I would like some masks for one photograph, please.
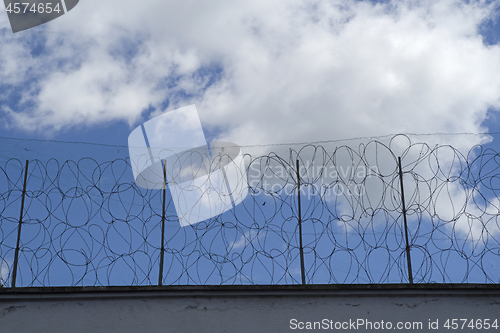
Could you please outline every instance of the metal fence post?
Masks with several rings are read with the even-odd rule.
[[[158,284],[160,286],[162,286],[163,282],[163,277],[164,255],[164,250],[165,252],[164,244],[165,222],[165,213],[166,191],[167,184],[166,173],[166,161],[165,159],[163,166],[164,188],[163,187],[162,209],[161,231],[161,238],[160,259],[159,275]]]
[[[299,238],[299,244],[300,258],[301,272],[302,284],[304,285],[306,284],[305,277],[304,254],[303,249],[302,228],[301,207],[301,203],[300,182],[299,165],[299,161],[297,158],[296,163],[297,184],[298,198],[298,216]]]
[[[407,222],[406,210],[405,203],[404,190],[403,179],[403,175],[401,163],[401,157],[398,157],[399,174],[400,182],[401,194],[402,206],[402,210],[404,223],[404,227],[406,243],[406,251],[408,271],[409,279],[409,283],[413,285],[413,280],[411,263],[410,250],[408,233]]]
[[[20,214],[18,229],[17,243],[16,245],[13,265],[12,278],[12,288],[16,287],[17,270],[18,264],[18,260],[20,248],[21,229],[23,221],[24,204],[25,200],[26,188],[27,182],[28,168],[29,162],[27,159],[26,161],[23,188],[22,194]]]

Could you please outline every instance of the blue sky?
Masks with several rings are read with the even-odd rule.
[[[127,137],[134,128],[150,118],[186,105],[196,104],[208,140],[230,141],[243,146],[276,143],[310,142],[376,136],[398,133],[465,133],[500,132],[500,27],[496,2],[447,0],[383,1],[327,0],[195,1],[188,2],[144,0],[139,4],[131,0],[81,0],[75,9],[50,23],[12,35],[6,14],[0,15],[0,136],[27,140],[3,140],[1,158],[76,159],[80,157],[112,158],[127,155]],[[482,142],[497,147],[500,136],[452,136],[417,136],[428,144],[450,143],[464,150]],[[94,143],[98,145],[55,143],[36,140]],[[274,150],[272,146],[260,151]]]
[[[143,2],[143,10],[133,10],[132,4],[116,9],[112,0],[103,4],[88,0],[80,3],[77,10],[47,24],[16,34],[10,33],[6,13],[1,21],[3,31],[1,112],[2,136],[126,145],[128,135],[135,126],[159,113],[195,103],[209,138],[226,138],[242,145],[249,144],[302,142],[396,133],[442,133],[500,131],[496,110],[499,97],[496,70],[500,66],[497,42],[500,38],[497,10],[479,1],[418,1],[398,2],[336,1],[280,1],[256,2],[252,5],[220,1],[201,6],[149,1]],[[162,6],[163,16],[150,15],[148,10]],[[333,123],[344,125],[336,129]],[[175,16],[190,18],[184,21]]]

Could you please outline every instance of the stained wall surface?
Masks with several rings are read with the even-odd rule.
[[[0,289],[0,332],[89,332],[93,333],[110,332],[286,332],[302,331],[377,332],[397,331],[416,332],[448,332],[452,331],[493,332],[500,330],[495,327],[495,320],[500,319],[500,287],[495,285],[358,285],[296,286],[238,286],[160,287],[36,288]],[[450,328],[446,328],[447,320]]]

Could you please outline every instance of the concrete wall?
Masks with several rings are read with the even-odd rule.
[[[110,332],[159,332],[285,332],[312,331],[316,324],[316,331],[348,332],[377,332],[398,331],[398,325],[403,327],[402,332],[451,332],[456,331],[491,332],[500,331],[491,326],[500,315],[500,287],[496,285],[372,285],[258,286],[207,286],[191,287],[179,286],[155,287],[19,288],[15,290],[0,289],[0,333],[23,332],[87,332],[93,333]],[[466,329],[460,330],[463,321],[454,321],[459,326],[457,330],[443,328],[446,320],[467,319]],[[485,331],[485,319],[489,319],[490,328]],[[467,327],[472,319],[475,329]],[[483,326],[479,330],[479,319]]]

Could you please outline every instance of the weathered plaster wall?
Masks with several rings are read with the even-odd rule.
[[[88,333],[115,332],[283,332],[314,331],[306,328],[316,322],[317,331],[348,332],[377,332],[398,331],[397,326],[399,322],[408,327],[402,332],[450,332],[455,331],[494,332],[500,329],[469,328],[453,330],[442,327],[447,319],[474,319],[475,326],[478,319],[489,319],[490,326],[500,315],[500,288],[495,285],[419,285],[411,287],[404,285],[364,285],[344,286],[335,285],[331,286],[262,286],[176,287],[29,288],[0,290],[0,333],[27,332],[84,332]],[[435,324],[438,319],[438,330],[429,329],[429,321]],[[388,321],[393,326],[389,330]],[[358,326],[362,319],[364,324]],[[367,321],[372,323],[371,329]]]

